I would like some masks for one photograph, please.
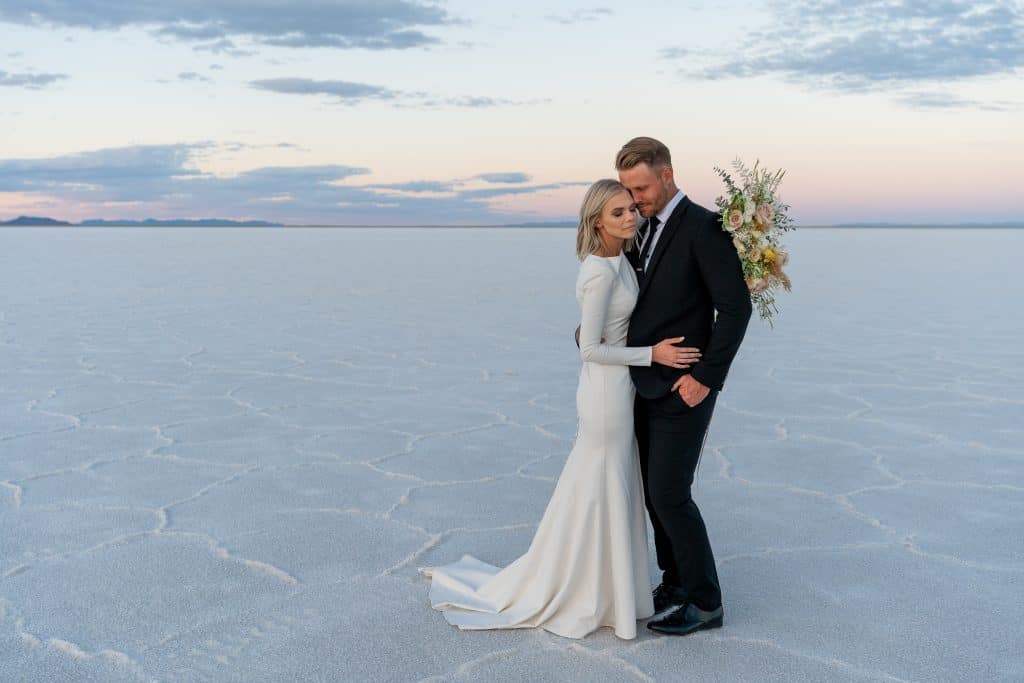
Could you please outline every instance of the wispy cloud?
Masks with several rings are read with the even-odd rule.
[[[957,80],[1013,73],[1024,66],[1024,7],[1020,3],[958,0],[918,0],[903,2],[888,0],[789,0],[770,2],[773,20],[768,28],[741,36],[737,49],[705,61],[699,67],[684,66],[687,73],[709,79],[774,76],[802,84],[856,92],[908,88],[924,84],[942,84]],[[693,58],[693,54],[674,47],[661,52],[666,59]],[[942,107],[942,97],[917,98],[917,102]],[[961,106],[961,102],[949,96],[948,106]]]
[[[462,108],[475,108],[479,109],[486,108],[528,106],[548,103],[551,99],[540,99],[520,100],[505,98],[498,98],[486,96],[460,96],[444,97],[430,96],[423,94],[410,94],[416,97],[422,97],[423,99],[411,102],[412,105],[424,108],[457,107]]]
[[[483,173],[473,177],[488,183],[504,183],[508,184],[521,183],[526,183],[531,180],[531,176],[520,172],[505,172],[501,173]]]
[[[9,73],[0,69],[0,86],[15,87],[22,87],[32,89],[41,89],[59,81],[68,78],[67,75],[62,74],[44,73],[40,74],[24,73]]]
[[[458,195],[464,199],[476,199],[481,200],[527,194],[533,194],[538,192],[562,189],[568,187],[583,187],[588,186],[590,182],[560,182],[556,183],[536,184],[510,187],[501,187],[470,189],[462,190]]]
[[[1020,105],[1005,101],[998,101],[990,102],[973,100],[942,92],[909,92],[899,96],[897,99],[908,106],[919,109],[979,109],[989,111],[1007,111],[1019,109]]]
[[[681,47],[672,47],[670,48],[665,48],[659,51],[659,55],[663,58],[673,60],[680,59],[688,57],[694,53],[693,49]]]
[[[183,72],[178,74],[178,79],[182,81],[210,82],[212,80],[207,77],[196,72]]]
[[[327,95],[344,102],[357,102],[369,99],[395,99],[400,93],[380,86],[339,80],[319,80],[300,78],[277,78],[253,81],[249,84],[255,88],[277,93],[296,95]]]
[[[202,2],[139,2],[132,0],[49,0],[43,4],[36,0],[8,0],[0,4],[0,21],[24,25],[103,30],[137,27],[147,28],[166,38],[197,43],[210,50],[229,52],[235,48],[231,38],[244,38],[260,44],[290,47],[323,47],[379,49],[404,49],[437,43],[437,39],[423,32],[423,28],[442,26],[454,21],[443,8],[418,0],[308,0],[300,4],[284,0],[264,0],[254,5],[241,6],[234,0],[206,0]]]
[[[344,104],[355,104],[370,100],[380,100],[391,101],[400,106],[429,108],[446,107],[473,108],[485,108],[503,106],[514,106],[537,103],[533,101],[521,101],[481,96],[442,96],[419,92],[406,92],[371,84],[337,80],[322,80],[294,77],[285,78],[263,79],[250,82],[250,87],[276,93],[289,95],[326,96]]]
[[[587,183],[565,182],[531,184],[526,173],[483,174],[465,179],[426,179],[407,182],[355,184],[369,169],[349,165],[279,166],[256,168],[229,177],[213,175],[198,168],[198,162],[221,146],[208,143],[115,148],[43,159],[0,160],[0,193],[35,196],[42,205],[62,201],[92,213],[91,217],[128,218],[150,217],[199,217],[260,218],[285,222],[362,223],[483,223],[508,222],[510,215],[494,210],[491,203],[502,198],[580,187]],[[516,182],[505,186],[479,187],[482,178],[493,174]],[[131,215],[110,215],[111,208],[130,210]]]
[[[254,50],[248,50],[237,47],[236,43],[232,40],[227,38],[221,38],[208,42],[198,43],[193,45],[193,50],[207,52],[235,57],[245,57],[257,54]]]
[[[393,190],[406,193],[444,193],[453,192],[455,188],[455,183],[450,181],[443,181],[422,180],[400,183],[378,184],[369,187],[380,190]]]
[[[569,25],[594,21],[613,14],[612,9],[605,7],[589,8],[579,9],[567,14],[557,15],[547,15],[546,20],[565,25]]]

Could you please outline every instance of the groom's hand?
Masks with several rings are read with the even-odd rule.
[[[695,407],[705,400],[710,392],[710,388],[704,385],[692,377],[693,376],[688,374],[680,377],[673,386],[672,390],[678,392],[682,400],[691,408]]]

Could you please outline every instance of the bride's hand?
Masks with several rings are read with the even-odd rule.
[[[702,357],[699,349],[691,347],[679,347],[674,345],[686,339],[684,337],[665,339],[653,347],[652,362],[679,369],[689,368],[692,363],[696,363]]]

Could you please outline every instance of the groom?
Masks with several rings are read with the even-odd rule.
[[[640,137],[625,143],[615,160],[620,182],[630,191],[641,215],[648,219],[638,234],[639,250],[626,252],[640,283],[638,299],[629,324],[627,346],[647,346],[669,337],[685,337],[685,345],[702,349],[703,356],[691,369],[682,371],[660,365],[629,367],[636,388],[635,425],[647,507],[654,528],[657,559],[664,578],[654,592],[655,616],[646,626],[657,632],[680,635],[723,625],[722,599],[714,558],[702,516],[691,496],[691,485],[718,393],[743,338],[753,308],[736,251],[717,214],[694,203],[676,187],[669,149],[656,139]]]

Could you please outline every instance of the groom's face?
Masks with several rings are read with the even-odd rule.
[[[644,162],[631,168],[618,171],[620,181],[630,193],[640,214],[648,218],[656,215],[671,200],[670,188],[674,185],[672,169],[668,166],[662,166],[654,168]]]

